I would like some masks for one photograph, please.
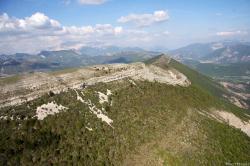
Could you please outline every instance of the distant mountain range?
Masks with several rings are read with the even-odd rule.
[[[36,54],[17,53],[12,55],[0,55],[0,72],[1,76],[9,75],[14,74],[26,72],[53,70],[61,69],[65,68],[83,66],[97,64],[117,63],[121,62],[126,63],[139,61],[154,57],[154,56],[159,55],[159,52],[147,51],[140,48],[134,47],[128,47],[124,48],[113,46],[101,48],[93,47],[83,47],[78,50],[70,50],[48,51],[41,51],[40,53]]]
[[[184,61],[188,59],[191,60],[199,61],[203,63],[233,63],[246,62],[250,62],[250,43],[248,42],[226,41],[222,42],[202,43],[200,43],[193,44],[174,50],[169,52],[171,56],[179,60]]]
[[[41,71],[56,70],[66,68],[90,65],[98,64],[117,63],[127,63],[146,60],[160,54],[162,52],[167,52],[172,57],[186,64],[205,63],[221,64],[242,63],[246,63],[250,62],[250,42],[222,41],[224,42],[200,43],[192,44],[175,50],[169,51],[162,49],[158,51],[148,51],[141,48],[135,47],[119,47],[115,46],[99,47],[83,47],[78,50],[70,50],[48,51],[42,51],[38,54],[34,54],[18,53],[10,55],[0,55],[0,76],[4,76],[26,72]]]
[[[131,52],[144,52],[145,50],[141,48],[137,47],[119,47],[115,46],[99,47],[88,47],[86,46],[79,49],[79,53],[88,55],[93,56],[112,56],[118,54],[116,53]]]

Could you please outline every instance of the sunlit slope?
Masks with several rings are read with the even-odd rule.
[[[171,59],[163,55],[161,55],[157,57],[146,62],[149,63],[155,63],[159,66],[166,69],[172,67],[170,68],[174,68],[177,70],[181,72],[188,77],[191,82],[196,86],[200,87],[201,89],[205,90],[213,95],[217,96],[222,97],[223,94],[227,93],[225,89],[219,84],[215,82],[212,78],[206,76],[188,67],[173,59]],[[161,62],[156,62],[160,60],[158,59],[162,59]],[[164,59],[166,60],[163,60]]]

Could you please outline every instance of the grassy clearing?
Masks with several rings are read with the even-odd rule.
[[[4,78],[0,78],[0,86],[2,86],[8,84],[14,83],[21,79],[22,77],[19,75],[14,75],[16,76],[12,76]]]
[[[52,75],[57,75],[70,73],[75,72],[80,69],[78,68],[80,67],[76,68],[69,68],[58,70],[53,71],[49,72],[48,73]]]

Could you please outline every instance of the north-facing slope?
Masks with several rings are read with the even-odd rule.
[[[202,76],[174,61],[162,55],[144,64],[128,65],[95,66],[86,70],[77,71],[81,73],[93,71],[95,74],[90,78],[83,77],[78,86],[74,86],[61,78],[61,82],[69,88],[57,94],[50,92],[40,96],[33,100],[16,105],[2,107],[0,113],[0,160],[2,165],[46,165],[50,164],[69,165],[177,165],[223,165],[227,163],[245,163],[250,161],[250,140],[249,123],[250,115],[240,109],[235,110],[216,97],[198,81]],[[73,70],[66,75],[72,79]],[[106,69],[112,69],[110,73],[106,73]],[[180,84],[179,80],[184,80],[184,84]],[[151,77],[147,77],[149,72]]]

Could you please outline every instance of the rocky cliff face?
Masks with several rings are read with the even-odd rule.
[[[167,84],[172,85],[189,86],[191,83],[186,76],[173,68],[169,68],[167,71],[153,64],[147,65],[141,62],[136,63],[128,64],[121,64],[99,65],[78,69],[72,72],[50,73],[39,73],[29,74],[21,76],[18,80],[12,83],[2,83],[0,90],[2,95],[0,99],[1,107],[9,105],[17,104],[34,99],[52,90],[55,93],[59,93],[63,91],[67,91],[69,89],[76,89],[86,85],[93,85],[97,83],[101,82],[105,83],[125,79],[123,78],[128,78],[136,80],[146,80],[152,82],[158,82]]]

